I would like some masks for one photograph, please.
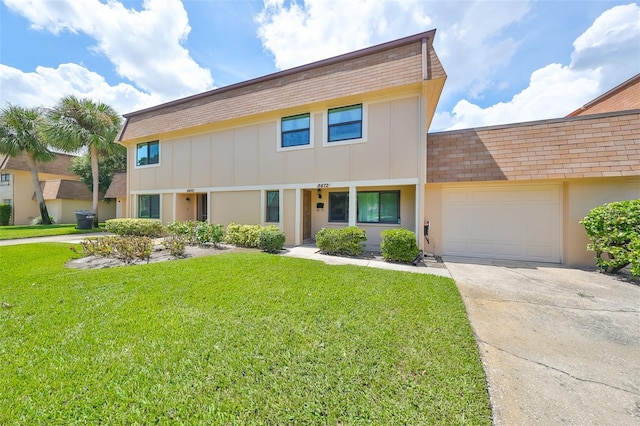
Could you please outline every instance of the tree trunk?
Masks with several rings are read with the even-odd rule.
[[[93,185],[93,200],[92,209],[94,213],[94,218],[93,227],[98,229],[98,213],[99,191],[99,176],[98,157],[98,153],[96,148],[92,143],[90,146],[91,165]]]
[[[38,201],[40,213],[43,225],[50,225],[51,223],[44,198],[41,186],[40,185],[36,165],[36,161],[32,154],[27,155],[29,164],[30,171],[37,201]]]

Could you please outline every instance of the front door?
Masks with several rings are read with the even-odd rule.
[[[303,194],[303,241],[311,238],[311,194],[309,190],[305,190]]]

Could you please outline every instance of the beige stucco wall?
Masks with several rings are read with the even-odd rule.
[[[296,190],[283,190],[283,212],[280,212],[280,218],[283,225],[282,230],[285,234],[286,238],[285,243],[287,245],[294,245],[295,241],[296,201]],[[300,214],[302,214],[302,210],[300,210]],[[299,232],[302,232],[301,227]],[[300,196],[302,199],[302,192]]]
[[[213,192],[210,197],[211,222],[227,226],[231,221],[240,224],[261,224],[261,196],[260,191],[230,191],[228,192]]]
[[[135,146],[129,147],[130,191],[177,190],[268,185],[411,178],[417,177],[418,171],[417,151],[420,136],[419,95],[395,99],[365,101],[367,114],[366,142],[340,145],[323,146],[324,130],[327,108],[348,105],[348,101],[337,101],[333,104],[311,106],[307,108],[283,112],[262,122],[248,123],[229,129],[222,129],[203,134],[168,140],[160,139],[160,164],[138,168],[135,165]],[[314,123],[313,147],[278,152],[277,130],[280,116],[311,112]]]
[[[516,186],[554,183],[562,185],[562,227],[563,263],[570,266],[583,267],[594,267],[594,253],[586,250],[588,239],[583,227],[579,222],[591,209],[608,202],[640,198],[640,178],[613,177],[611,178],[594,178],[497,183],[501,185],[512,185]],[[427,184],[425,188],[425,218],[431,221],[430,232],[430,244],[425,247],[426,251],[441,255],[442,251],[442,198],[443,188],[455,186],[457,184]],[[484,185],[482,182],[475,185]]]

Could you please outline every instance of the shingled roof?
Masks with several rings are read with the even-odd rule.
[[[113,198],[126,197],[126,181],[127,173],[118,173],[113,176],[112,181],[108,189],[105,194],[105,198]]]
[[[76,200],[92,200],[92,194],[84,183],[79,181],[62,179],[50,179],[52,180],[41,181],[40,184],[43,194],[45,200],[65,199]],[[33,198],[35,199],[35,193]]]
[[[62,175],[73,176],[77,178],[77,176],[70,172],[69,168],[75,156],[67,154],[57,153],[55,159],[50,162],[37,162],[37,172],[42,173]],[[11,157],[5,154],[0,154],[0,169],[4,170],[23,171],[30,171],[27,155],[23,155],[16,157]]]

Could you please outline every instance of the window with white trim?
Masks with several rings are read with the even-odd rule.
[[[272,222],[279,223],[279,190],[273,191],[266,191],[266,222]]]
[[[136,166],[143,166],[159,164],[160,158],[159,141],[154,141],[137,144],[136,149]]]
[[[348,192],[329,192],[329,215],[328,222],[348,222],[349,210],[349,203]]]
[[[309,145],[310,143],[311,131],[310,133],[311,124],[310,113],[306,113],[293,116],[285,117],[281,118],[281,147],[286,148],[296,146]]]
[[[333,108],[328,110],[328,142],[336,142],[363,138],[363,108],[362,104],[357,104],[348,106]]]

